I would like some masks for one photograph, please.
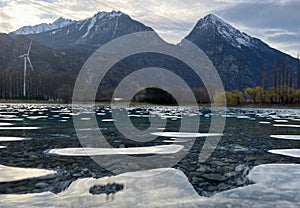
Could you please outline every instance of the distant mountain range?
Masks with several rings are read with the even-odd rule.
[[[55,21],[54,22],[49,24],[45,23],[40,24],[35,26],[25,26],[11,33],[10,34],[14,36],[18,35],[22,35],[35,34],[49,31],[57,29],[62,28],[76,22],[72,20],[63,18],[62,16]]]
[[[33,63],[38,69],[43,70],[44,68],[56,71],[65,70],[78,72],[89,55],[104,44],[118,37],[135,32],[148,31],[153,31],[153,29],[139,22],[132,19],[127,15],[121,12],[112,11],[114,12],[99,12],[90,18],[79,21],[76,21],[60,18],[51,24],[42,24],[35,26],[29,26],[23,27],[7,35],[2,33],[0,36],[0,45],[5,47],[0,47],[0,69],[21,69],[23,63],[16,58],[25,51],[30,39],[34,40],[31,57]],[[261,85],[263,72],[263,66],[266,65],[267,73],[268,86],[271,87],[273,82],[273,66],[276,59],[279,68],[281,59],[287,60],[295,75],[296,72],[296,59],[288,55],[270,47],[265,43],[258,39],[241,32],[229,24],[214,15],[211,14],[199,20],[199,21],[189,35],[185,39],[191,41],[203,50],[215,65],[219,72],[226,89],[230,90]],[[151,64],[151,58],[145,57],[134,58],[126,64],[136,67],[142,63],[151,66],[155,62],[164,67],[165,62],[171,62],[163,57],[153,56],[155,61]],[[124,65],[117,67],[116,72],[124,75],[129,67]],[[198,86],[200,81],[190,77],[186,77],[192,86]],[[173,62],[172,67],[177,67],[176,71],[182,71],[180,64]],[[177,45],[180,47],[185,43],[183,41]],[[169,44],[164,41],[163,44]]]
[[[62,21],[64,23],[59,25],[54,23],[50,25],[55,25],[58,27],[54,29],[45,28],[45,30],[40,33],[34,33],[41,26],[32,27],[32,32],[26,34],[27,37],[36,41],[50,48],[57,49],[66,49],[73,48],[93,50],[97,49],[107,42],[123,35],[129,34],[134,32],[147,31],[152,31],[152,29],[132,19],[127,15],[121,12],[112,11],[114,12],[100,12],[96,14],[92,17],[84,20],[73,22],[68,20]],[[62,25],[67,25],[63,27],[59,27]]]

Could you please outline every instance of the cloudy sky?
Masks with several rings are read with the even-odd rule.
[[[157,0],[0,0],[0,32],[7,33],[26,25],[33,25],[44,22],[49,23],[61,16],[72,19],[77,20],[83,19],[91,16],[99,11],[104,11],[119,10],[129,15],[133,18],[153,28],[168,42],[177,43],[190,32],[199,19],[210,13],[213,13],[234,26],[252,36],[260,38],[273,47],[277,48],[294,56],[300,51],[300,0],[192,0],[165,0],[161,1]]]

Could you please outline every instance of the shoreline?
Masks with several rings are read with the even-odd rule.
[[[287,105],[279,104],[243,104],[239,105],[227,105],[226,108],[255,108],[260,109],[258,108],[267,109],[300,109],[300,104],[285,104]],[[57,104],[68,105],[72,105],[72,103],[66,103],[61,101],[57,101],[33,100],[0,100],[0,104],[50,104],[48,105]],[[176,106],[176,104],[164,104],[148,103],[144,103],[132,102],[131,105],[144,106]],[[109,105],[112,103],[110,102],[95,102],[96,105]],[[211,107],[210,104],[198,104],[199,107]],[[77,104],[95,104],[92,102],[89,103],[85,102],[81,102],[83,103],[78,102]],[[195,106],[193,105],[188,105],[188,104],[185,106]]]

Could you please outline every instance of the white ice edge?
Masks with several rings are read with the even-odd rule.
[[[28,116],[27,119],[33,120],[42,119],[46,119],[49,117],[47,116]]]
[[[114,208],[123,207],[180,207],[184,208],[197,207],[232,207],[271,207],[275,204],[279,207],[299,207],[299,203],[295,200],[299,194],[300,174],[300,165],[292,164],[270,164],[257,166],[252,169],[248,175],[249,180],[256,183],[256,184],[246,186],[218,193],[209,198],[199,196],[190,183],[184,173],[179,170],[167,168],[135,172],[129,172],[115,176],[97,179],[93,178],[87,178],[75,180],[63,193],[55,194],[48,192],[32,194],[4,195],[0,195],[1,205],[5,207],[76,207],[79,205],[82,207],[110,207]],[[116,193],[113,199],[110,195],[108,201],[105,194],[93,195],[89,193],[90,188],[96,185],[106,186],[109,183],[115,183],[124,185],[124,189]]]
[[[34,130],[41,129],[41,127],[0,127],[0,130]]]
[[[164,140],[161,142],[168,143],[184,143],[189,141],[186,140]]]
[[[114,122],[116,120],[112,119],[103,119],[100,121],[105,122]]]
[[[278,149],[276,150],[270,150],[268,151],[269,153],[281,155],[286,156],[297,158],[300,158],[300,149]]]
[[[33,178],[46,176],[55,174],[57,173],[56,171],[40,169],[23,168],[15,167],[10,167],[2,165],[0,165],[0,182],[18,181],[21,180]]]
[[[57,149],[53,149],[48,151],[48,154],[52,154],[64,156],[91,156],[112,155],[131,155],[152,154],[174,154],[180,151],[185,147],[181,145],[162,145],[160,146],[145,147],[127,148],[71,148]]]
[[[281,123],[288,123],[288,120],[274,120],[274,122]]]
[[[5,126],[13,126],[13,124],[11,123],[4,123],[0,122],[0,127]]]
[[[300,125],[291,125],[279,124],[275,124],[272,126],[277,127],[282,127],[295,128],[300,128]]]
[[[262,121],[260,122],[258,123],[260,124],[270,124],[271,122]]]
[[[224,134],[214,133],[195,133],[179,132],[152,132],[154,133],[150,133],[155,136],[170,137],[186,138],[190,138],[203,137],[208,137],[221,136]]]
[[[19,137],[0,137],[0,142],[7,142],[18,141],[29,140],[29,138]]]
[[[21,118],[0,118],[0,121],[22,121],[25,119]]]
[[[272,135],[269,137],[277,139],[292,140],[300,140],[300,135]]]

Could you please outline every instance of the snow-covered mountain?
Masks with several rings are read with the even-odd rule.
[[[214,27],[215,32],[218,32],[219,35],[221,35],[229,42],[235,47],[241,47],[241,45],[248,46],[254,46],[257,42],[253,40],[250,36],[246,34],[241,32],[232,26],[213,14],[210,14],[200,20],[196,26],[194,30],[198,30],[202,31],[212,29],[209,27]]]
[[[258,86],[262,84],[263,72],[264,65],[266,65],[267,73],[267,87],[272,87],[273,83],[273,68],[276,59],[279,70],[281,66],[281,60],[287,60],[294,73],[296,72],[296,59],[275,49],[270,47],[262,41],[240,31],[213,14],[211,14],[199,20],[195,27],[185,39],[191,41],[204,51],[214,64],[220,75],[226,90],[242,89],[249,87]],[[135,32],[148,31],[153,31],[153,29],[139,22],[132,19],[127,15],[118,11],[100,12],[89,18],[79,21],[66,20],[62,18],[59,19],[47,27],[43,24],[31,28],[32,30],[23,31],[26,37],[38,42],[42,45],[54,50],[62,52],[76,58],[70,58],[69,60],[77,60],[79,52],[81,57],[87,57],[94,51],[106,43],[121,36]],[[107,86],[111,87],[114,78],[119,79],[115,75],[119,73],[125,75],[129,73],[127,69],[148,67],[159,66],[163,68],[169,65],[189,83],[194,87],[198,87],[202,83],[193,76],[190,76],[184,66],[172,59],[161,55],[152,55],[133,57],[121,65],[116,67],[112,79],[107,82]],[[76,64],[70,63],[74,69],[80,69],[85,60],[82,60]],[[162,40],[157,36],[162,44],[168,44]],[[186,43],[183,40],[178,47]]]
[[[189,35],[185,38],[195,44],[203,50],[213,62],[220,75],[227,90],[242,89],[252,86],[257,86],[262,84],[263,70],[264,65],[266,65],[267,73],[268,87],[272,87],[273,81],[273,67],[277,58],[278,69],[281,64],[281,59],[288,60],[295,73],[296,60],[290,56],[272,48],[259,39],[250,36],[240,31],[213,14],[209,14],[198,21],[196,25]]]
[[[38,25],[32,26],[25,26],[15,31],[10,33],[10,35],[16,36],[17,35],[22,35],[35,34],[49,31],[61,28],[69,25],[76,22],[76,21],[68,19],[66,19],[62,17],[60,17],[52,23],[48,24],[47,23],[43,23]]]
[[[100,12],[94,15],[93,17],[72,23],[64,27],[58,28],[53,30],[35,34],[36,33],[29,34],[26,36],[41,43],[51,48],[57,49],[78,48],[92,50],[98,49],[102,45],[109,41],[121,36],[135,32],[144,31],[152,31],[151,27],[148,27],[143,24],[132,19],[127,15],[119,11],[114,11],[110,12]]]

